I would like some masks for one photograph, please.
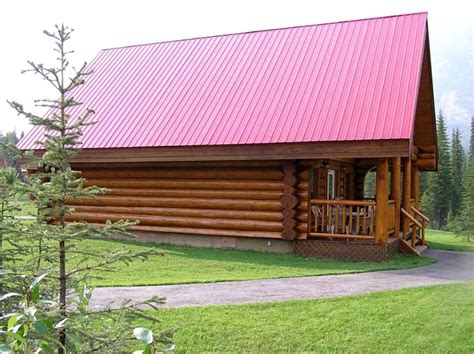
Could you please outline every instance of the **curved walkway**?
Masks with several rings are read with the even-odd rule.
[[[321,298],[349,295],[371,292],[449,283],[474,280],[474,253],[445,251],[429,249],[424,254],[435,258],[439,261],[433,265],[403,270],[382,271],[352,274],[275,279],[196,284],[129,287],[115,287],[95,288],[90,305],[92,309],[99,309],[111,303],[111,307],[118,307],[123,300],[132,299],[139,302],[154,296],[167,297],[166,307],[174,307],[248,303]]]

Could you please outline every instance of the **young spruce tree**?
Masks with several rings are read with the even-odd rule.
[[[57,306],[41,307],[42,315],[49,319],[41,329],[50,336],[53,332],[58,340],[49,343],[43,348],[57,348],[58,352],[111,352],[119,350],[124,343],[133,339],[131,326],[135,318],[148,316],[138,307],[143,304],[132,305],[128,303],[118,311],[107,308],[91,313],[87,306],[92,292],[88,287],[91,277],[99,271],[110,270],[116,262],[128,262],[146,258],[152,252],[133,253],[124,247],[106,252],[87,252],[80,247],[80,241],[88,237],[121,234],[127,235],[124,229],[136,223],[125,221],[109,223],[104,227],[95,227],[83,222],[66,223],[66,217],[74,213],[67,201],[88,198],[94,198],[99,194],[106,193],[106,189],[86,185],[86,180],[80,176],[78,171],[73,170],[69,162],[78,152],[83,128],[93,123],[92,118],[94,111],[89,108],[84,108],[81,115],[70,114],[82,104],[74,99],[74,92],[85,83],[88,73],[84,64],[80,70],[71,70],[68,58],[72,52],[65,48],[73,29],[57,25],[54,32],[43,32],[54,41],[57,54],[57,66],[51,67],[29,61],[30,70],[25,70],[39,76],[55,89],[58,98],[36,100],[37,106],[49,108],[45,117],[28,112],[18,102],[9,102],[17,113],[29,119],[30,123],[44,134],[36,143],[39,154],[27,154],[30,161],[29,168],[35,171],[27,181],[27,190],[38,211],[36,222],[29,224],[28,232],[36,241],[36,265],[30,275],[40,276],[43,285],[57,302]],[[166,331],[155,337],[155,343],[170,344],[170,332]],[[152,299],[146,303],[153,306],[160,299]],[[21,345],[17,340],[12,345]]]

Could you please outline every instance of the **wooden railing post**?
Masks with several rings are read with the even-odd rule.
[[[421,223],[420,227],[421,229],[421,233],[422,245],[426,245],[425,238],[425,231],[426,227],[430,220],[430,219],[423,214],[416,208],[411,208],[412,213],[413,211],[414,217],[414,218],[418,217],[421,219]]]
[[[400,219],[401,197],[400,185],[401,171],[401,157],[396,157],[392,159],[391,190],[392,198],[395,202],[395,207],[394,205],[395,210],[394,221],[395,225],[394,230],[395,237],[399,237],[400,229]]]
[[[411,196],[411,162],[410,158],[403,159],[403,196],[402,207],[408,212],[410,212],[411,208],[410,202]],[[410,222],[410,220],[403,216],[402,229],[404,237],[408,233]]]
[[[422,235],[422,244],[424,247],[426,243],[425,242],[425,230],[426,226],[425,221],[426,220],[422,219],[422,231],[421,229]]]
[[[311,200],[308,200],[307,205],[308,203],[307,212],[307,224],[308,226],[307,235],[309,238],[311,231],[312,233],[312,222],[313,218],[312,209],[312,205]],[[317,215],[313,216],[316,217],[317,217]]]
[[[387,181],[388,177],[388,158],[382,158],[377,160],[376,183],[376,234],[375,241],[378,243],[388,243],[388,193],[387,189],[388,185]]]

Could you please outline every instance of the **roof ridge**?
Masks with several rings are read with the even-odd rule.
[[[146,46],[167,43],[187,41],[209,38],[221,37],[253,33],[264,32],[307,27],[320,26],[334,24],[351,22],[355,22],[378,19],[407,16],[424,14],[428,15],[428,11],[421,11],[419,12],[415,12],[402,14],[381,16],[376,16],[365,18],[354,19],[350,20],[334,21],[312,24],[300,25],[257,30],[220,34],[177,39],[145,43],[120,46],[116,47],[104,48],[101,51],[113,50],[129,48],[133,47]]]

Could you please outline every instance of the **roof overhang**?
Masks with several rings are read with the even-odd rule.
[[[409,140],[386,140],[372,141],[352,141],[330,142],[300,143],[242,145],[212,146],[180,147],[138,148],[102,149],[82,149],[70,162],[74,164],[111,163],[185,162],[204,161],[253,161],[286,160],[357,158],[409,157],[410,149]]]

